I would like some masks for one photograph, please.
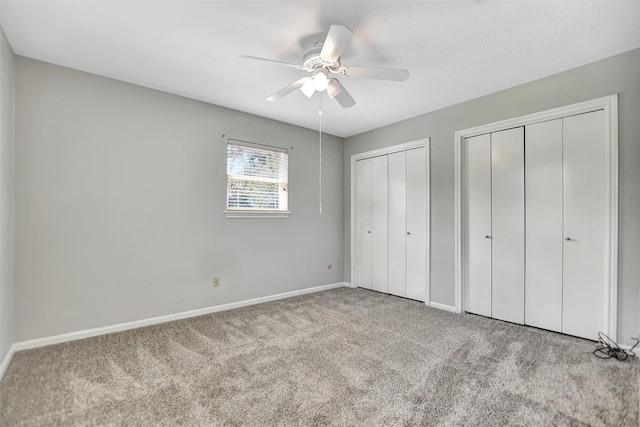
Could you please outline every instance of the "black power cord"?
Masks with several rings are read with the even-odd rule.
[[[615,358],[620,361],[626,360],[630,357],[634,358],[637,354],[633,351],[640,342],[640,340],[633,338],[637,342],[628,350],[621,349],[618,344],[602,332],[598,332],[598,338],[600,343],[594,351],[593,354],[597,357],[603,359]]]

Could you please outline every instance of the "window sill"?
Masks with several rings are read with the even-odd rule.
[[[270,211],[236,210],[228,210],[224,212],[226,218],[265,218],[284,219],[288,219],[292,213],[288,211]]]

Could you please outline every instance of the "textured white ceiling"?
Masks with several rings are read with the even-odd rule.
[[[236,55],[251,55],[301,64],[303,52],[317,41],[323,40],[330,24],[345,24],[356,33],[342,57],[343,65],[402,68],[410,70],[410,78],[404,83],[344,78],[340,80],[358,103],[348,110],[324,96],[323,132],[345,137],[608,57],[640,46],[640,1],[414,1],[410,2],[358,1],[198,1],[56,1],[42,2],[2,0],[0,22],[16,54],[315,129],[318,125],[318,94],[310,100],[298,91],[277,102],[265,101],[269,95],[304,75],[303,71],[264,62],[241,59]]]

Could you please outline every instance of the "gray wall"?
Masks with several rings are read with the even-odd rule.
[[[14,246],[13,241],[14,226],[13,219],[13,187],[14,107],[14,55],[2,29],[0,27],[0,362],[3,361],[15,339],[13,255]]]
[[[431,301],[454,306],[454,132],[459,130],[579,102],[619,92],[619,174],[619,265],[618,340],[631,344],[630,336],[638,336],[640,269],[637,255],[640,250],[640,51],[636,49],[607,59],[407,120],[345,139],[345,174],[345,280],[350,282],[350,155],[425,137],[431,137]]]
[[[344,147],[340,138],[324,137],[323,214],[317,212],[317,134],[309,130],[20,57],[16,59],[16,122],[15,185],[16,201],[15,320],[17,341],[120,323],[320,285],[350,280],[350,163],[350,155],[425,137],[431,137],[431,301],[454,304],[454,131],[611,94],[620,93],[620,195],[619,340],[625,342],[638,333],[640,271],[637,254],[640,250],[640,124],[640,49],[604,60],[346,139]],[[223,135],[293,148],[290,157],[290,205],[294,213],[289,220],[233,220],[224,218],[225,170]],[[211,275],[221,275],[222,287],[211,288]]]
[[[15,185],[16,231],[16,341],[20,341],[147,318],[343,281],[343,139],[329,136],[323,137],[323,215],[318,212],[318,134],[314,131],[17,56],[16,63]],[[221,135],[289,148],[290,219],[226,219],[224,215],[226,191],[226,141]],[[212,275],[221,275],[221,287],[212,288]]]

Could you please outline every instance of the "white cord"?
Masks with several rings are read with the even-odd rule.
[[[322,119],[323,115],[322,104],[322,94],[320,94],[319,99],[320,99],[319,116],[319,213],[322,214]]]

